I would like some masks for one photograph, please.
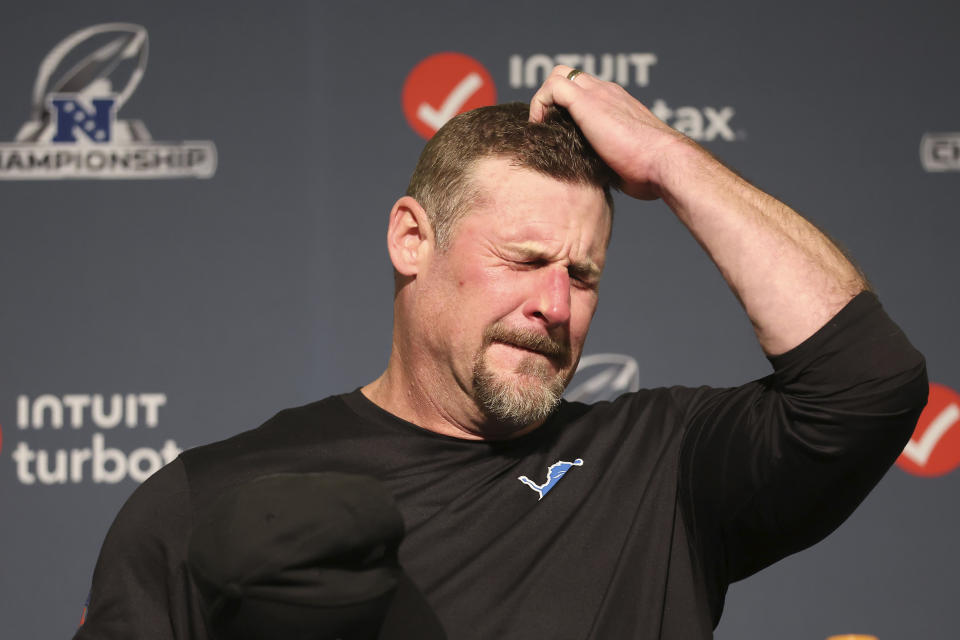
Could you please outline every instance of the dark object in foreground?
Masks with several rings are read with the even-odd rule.
[[[378,481],[366,476],[330,472],[268,475],[238,486],[199,516],[191,536],[188,560],[189,570],[201,594],[206,624],[211,635],[219,640],[249,640],[275,638],[290,640],[386,640],[446,638],[441,627],[423,596],[398,565],[397,550],[404,533],[403,520],[390,494]]]

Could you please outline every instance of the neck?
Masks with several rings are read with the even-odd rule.
[[[498,440],[511,439],[528,433],[541,425],[541,421],[519,428],[494,421],[483,414],[468,392],[457,385],[444,384],[430,367],[415,367],[400,352],[394,344],[387,368],[378,378],[361,388],[361,392],[372,402],[397,417],[429,431],[448,436],[468,440]]]

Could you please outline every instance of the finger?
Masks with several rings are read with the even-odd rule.
[[[584,81],[585,83],[596,82],[601,82],[596,78],[585,72],[581,69],[565,65],[558,65],[553,68],[548,76],[548,78],[555,76],[561,77],[570,81]],[[576,72],[574,78],[569,77],[575,70]]]
[[[575,92],[571,92],[561,89],[559,94],[555,93],[557,90],[556,86],[571,85],[580,88],[591,88],[602,81],[578,69],[565,65],[557,65],[550,72],[541,87],[531,100],[530,122],[541,122],[547,106],[554,104],[568,108],[573,99],[579,95]],[[563,103],[559,98],[566,99]]]
[[[566,78],[566,74],[561,74],[557,71],[562,68],[557,66],[541,86],[531,99],[529,121],[534,122],[541,122],[548,106],[553,105],[562,106],[568,108],[577,97],[582,94],[583,90],[576,82]],[[565,67],[571,70],[573,68]]]

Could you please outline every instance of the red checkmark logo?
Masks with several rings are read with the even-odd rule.
[[[941,476],[960,466],[960,394],[948,387],[931,382],[928,403],[921,415],[912,437],[897,460],[897,465],[911,474],[928,477]]]
[[[405,80],[402,97],[404,113],[409,124],[423,138],[428,139],[448,120],[458,114],[478,107],[496,104],[496,90],[489,72],[476,60],[466,55],[453,52],[446,52],[433,55],[423,60],[412,69]]]

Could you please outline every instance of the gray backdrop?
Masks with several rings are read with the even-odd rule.
[[[12,176],[11,144],[31,115],[31,96],[40,63],[69,33],[116,21],[143,26],[149,36],[149,59],[143,79],[116,118],[142,121],[155,142],[213,141],[218,163],[212,179],[0,180],[0,513],[0,615],[6,639],[69,637],[77,625],[100,543],[117,509],[167,447],[189,448],[256,426],[279,409],[361,386],[382,371],[389,350],[392,281],[383,241],[388,210],[403,189],[423,142],[405,118],[401,97],[406,77],[420,62],[441,51],[467,54],[488,71],[499,101],[528,100],[534,91],[511,78],[511,56],[524,65],[535,55],[591,54],[599,71],[605,54],[646,54],[656,57],[627,58],[626,88],[649,105],[695,108],[707,126],[707,107],[726,124],[706,146],[761,187],[787,202],[840,241],[867,273],[886,307],[927,358],[931,380],[959,390],[958,337],[957,173],[952,137],[935,138],[937,171],[925,171],[919,151],[924,134],[960,132],[958,5],[912,1],[839,5],[700,1],[612,3],[459,3],[419,1],[393,4],[257,3],[9,2],[0,15],[0,149],[0,175]],[[819,640],[838,633],[871,633],[883,640],[958,637],[958,472],[925,478],[894,467],[857,513],[826,541],[732,587],[717,638]],[[768,367],[742,311],[713,267],[664,206],[621,199],[600,306],[585,353],[625,353],[638,360],[640,384],[731,385],[767,374]],[[942,438],[936,455],[960,460],[959,427]],[[70,451],[99,448],[92,461]],[[696,128],[694,110],[684,110],[685,126]],[[90,138],[77,129],[78,149]]]

